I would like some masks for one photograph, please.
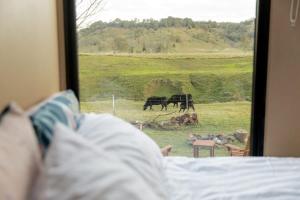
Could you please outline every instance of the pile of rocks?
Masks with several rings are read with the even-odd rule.
[[[174,125],[194,125],[199,123],[197,114],[195,113],[189,114],[187,113],[180,116],[174,117],[173,116],[170,120],[170,123]]]
[[[223,145],[229,143],[231,143],[235,141],[235,139],[234,137],[230,135],[226,136],[222,134],[214,134],[202,135],[190,134],[188,139],[188,143],[191,144],[195,141],[198,140],[211,140],[215,141],[216,144]]]
[[[237,141],[242,142],[240,143],[245,143],[245,140],[248,134],[246,131],[242,130],[237,130],[235,133],[227,135],[221,134],[210,134],[204,135],[190,134],[188,139],[188,143],[191,144],[196,140],[211,140],[215,141],[215,143],[219,145],[223,145]]]

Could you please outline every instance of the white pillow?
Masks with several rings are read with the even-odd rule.
[[[151,138],[130,124],[120,119],[108,114],[86,114],[78,131],[82,136],[90,141],[94,144],[108,152],[107,155],[116,157],[123,163],[133,170],[137,172],[140,177],[152,188],[156,191],[156,193],[162,196],[164,195],[165,187],[163,183],[164,179],[163,166],[163,158],[159,147]]]
[[[2,113],[0,111],[0,200],[15,200],[30,199],[31,190],[34,183],[40,172],[41,164],[41,159],[40,150],[30,120],[24,113],[19,106],[13,103],[6,107]]]
[[[39,193],[34,199],[53,200],[99,200],[116,200],[120,199],[137,200],[159,200],[164,198],[156,194],[153,189],[148,186],[134,171],[124,164],[118,161],[120,160],[102,149],[93,145],[93,144],[71,130],[59,124],[55,128],[53,141],[46,156],[43,174],[40,178],[36,189]]]

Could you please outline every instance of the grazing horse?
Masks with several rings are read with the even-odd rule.
[[[149,106],[151,111],[152,110],[152,106],[155,105],[159,105],[163,106],[161,108],[162,111],[165,107],[165,110],[167,110],[167,98],[165,97],[155,97],[155,96],[147,98],[146,103],[145,101],[144,108],[142,109],[146,110]]]
[[[192,102],[193,101],[192,99],[192,95],[190,94],[182,94],[178,95],[173,95],[168,99],[167,104],[173,103],[173,107],[175,107],[175,104],[178,109],[178,103],[186,103],[187,101],[186,97],[187,99],[188,97],[188,102]]]
[[[180,105],[180,110],[179,111],[180,113],[182,109],[183,111],[183,113],[186,109],[189,110],[190,106],[193,110],[194,111],[195,111],[194,104],[193,106],[193,101],[189,101],[188,104],[188,109],[186,106],[186,102],[182,102]]]

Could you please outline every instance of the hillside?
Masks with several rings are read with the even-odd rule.
[[[118,19],[108,23],[100,21],[93,23],[90,27],[83,29],[78,32],[79,50],[82,53],[198,53],[210,51],[238,50],[244,50],[248,51],[253,49],[254,27],[254,20],[250,20],[239,23],[232,23],[202,22],[194,21],[188,18],[179,18],[169,17],[158,21],[153,19],[126,21]]]
[[[113,94],[118,99],[125,99],[138,101],[142,101],[151,96],[165,96],[169,97],[173,94],[192,93],[195,103],[205,103],[239,101],[251,100],[252,78],[252,55],[220,55],[216,54],[208,56],[204,55],[164,55],[134,55],[130,56],[122,55],[80,55],[80,83],[81,101],[88,101],[109,100]]]

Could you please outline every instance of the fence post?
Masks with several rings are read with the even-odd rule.
[[[112,105],[113,111],[113,115],[115,115],[115,97],[116,96],[112,95]]]
[[[188,110],[188,94],[186,94],[186,113]]]

